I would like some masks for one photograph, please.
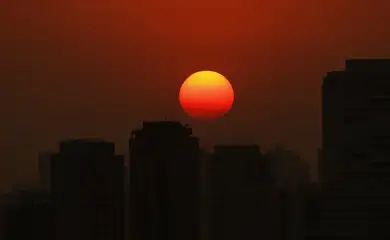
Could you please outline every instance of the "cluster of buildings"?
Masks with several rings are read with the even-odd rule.
[[[144,122],[141,128],[133,131],[129,140],[129,166],[124,165],[124,156],[116,154],[114,143],[95,140],[70,140],[61,142],[57,153],[42,153],[39,157],[41,185],[39,190],[14,190],[1,197],[2,211],[0,221],[2,236],[7,239],[35,238],[39,239],[78,240],[92,239],[97,240],[219,240],[254,239],[285,240],[390,239],[390,60],[348,60],[344,71],[329,72],[323,82],[323,103],[322,116],[323,136],[322,147],[319,151],[319,183],[310,183],[307,168],[293,152],[280,148],[263,153],[258,145],[216,145],[212,153],[203,152],[199,146],[199,139],[193,136],[191,128],[178,122]]]
[[[203,151],[199,148],[199,139],[192,135],[192,129],[178,122],[161,122],[144,122],[141,128],[133,131],[129,140],[129,166],[125,166],[124,157],[115,153],[115,147],[113,143],[97,140],[76,139],[60,142],[58,153],[40,153],[39,158],[39,167],[41,183],[39,190],[14,191],[8,194],[28,202],[22,203],[12,200],[13,205],[8,205],[6,213],[4,233],[5,239],[16,239],[21,236],[43,239],[73,239],[77,240],[92,239],[100,240],[147,239],[153,240],[166,239],[236,239],[244,236],[250,239],[267,238],[271,239],[280,238],[283,225],[285,211],[279,206],[283,203],[284,195],[282,189],[274,187],[274,177],[266,170],[272,157],[262,153],[259,145],[218,145],[211,154]],[[289,156],[290,152],[283,149],[277,149],[285,155]],[[38,198],[43,200],[38,204]]]

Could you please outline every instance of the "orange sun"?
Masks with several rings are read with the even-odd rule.
[[[234,101],[234,91],[229,81],[222,75],[213,71],[200,71],[195,73],[194,73],[187,78],[181,86],[179,94],[179,101],[184,111],[190,116],[194,118],[212,120],[221,117],[230,111]]]

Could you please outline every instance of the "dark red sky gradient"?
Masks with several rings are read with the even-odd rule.
[[[142,120],[179,119],[193,125],[196,134],[203,139],[203,144],[209,146],[216,142],[260,143],[264,148],[275,142],[281,142],[297,151],[315,168],[316,150],[320,143],[320,89],[322,76],[328,71],[343,67],[344,58],[390,57],[389,0],[321,0],[315,1],[293,0],[265,1],[253,0],[199,0],[190,5],[189,1],[157,0],[127,1],[69,0],[65,1],[33,0],[3,0],[0,6],[0,106],[1,112],[0,189],[22,179],[35,178],[37,151],[56,149],[57,141],[68,137],[99,136],[117,142],[120,151],[125,152],[129,133],[133,128],[140,126]],[[227,117],[216,122],[206,124],[188,119],[181,109],[177,97],[180,85],[190,73],[207,68],[223,73],[234,85],[236,96],[234,108]]]

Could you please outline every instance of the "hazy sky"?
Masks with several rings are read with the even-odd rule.
[[[3,0],[0,4],[0,108],[1,112],[0,189],[22,179],[35,178],[37,151],[56,150],[58,140],[73,137],[100,137],[117,142],[119,152],[127,153],[127,139],[131,130],[140,126],[143,120],[181,120],[193,126],[196,135],[201,137],[203,145],[210,146],[215,143],[257,143],[266,147],[278,141],[299,152],[315,169],[316,150],[320,145],[320,90],[322,77],[329,71],[342,68],[345,58],[390,57],[390,41],[389,20],[390,2],[386,0],[319,0],[315,1],[297,0],[264,1],[258,0],[216,0],[178,1],[142,0],[135,2],[120,0],[69,0],[65,1],[43,0]],[[231,81],[236,92],[236,102],[230,114],[219,121],[208,123],[191,120],[181,111],[177,98],[180,85],[189,74],[202,69],[215,70],[223,74]]]

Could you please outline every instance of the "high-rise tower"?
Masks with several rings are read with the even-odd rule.
[[[115,147],[113,143],[91,140],[71,140],[60,143],[60,150],[58,154],[53,155],[51,165],[51,197],[53,206],[56,240],[82,240],[86,239],[103,240],[123,240],[123,216],[124,212],[123,203],[124,198],[123,191],[124,191],[123,168],[124,163],[123,156],[115,155]]]
[[[198,139],[192,136],[192,129],[177,122],[144,122],[142,129],[133,131],[130,141],[130,227],[131,240],[198,240],[200,228],[200,203],[199,199],[200,183],[199,173],[200,169],[198,156],[199,152]]]

